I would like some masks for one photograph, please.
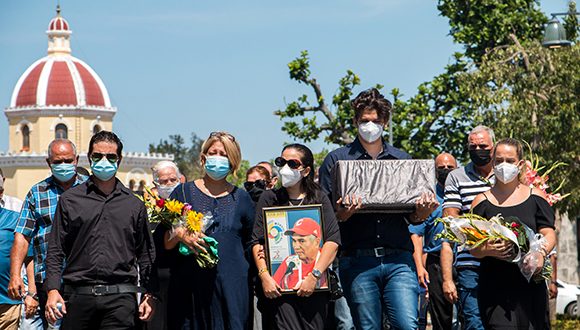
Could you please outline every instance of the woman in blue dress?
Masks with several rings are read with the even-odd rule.
[[[200,158],[205,173],[202,178],[178,186],[170,197],[191,205],[193,210],[212,215],[214,222],[204,233],[218,241],[219,261],[216,267],[209,269],[200,268],[192,255],[184,256],[178,252],[178,243],[182,242],[192,248],[204,248],[200,243],[200,236],[188,234],[181,229],[171,234],[168,230],[164,237],[164,248],[173,252],[175,258],[170,267],[171,272],[168,297],[168,329],[246,329],[250,323],[249,316],[249,309],[251,298],[248,282],[248,271],[249,267],[247,250],[253,226],[254,210],[251,198],[247,192],[234,186],[226,180],[227,175],[238,171],[241,161],[241,154],[239,145],[231,134],[223,132],[213,132],[203,144]]]

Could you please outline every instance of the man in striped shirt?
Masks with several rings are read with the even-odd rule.
[[[455,217],[470,211],[472,201],[477,195],[490,189],[495,179],[492,172],[491,162],[493,145],[495,138],[493,130],[484,126],[477,126],[470,133],[468,137],[468,146],[471,162],[464,167],[455,170],[450,173],[445,183],[445,191],[443,207],[443,216],[450,216]],[[441,262],[443,282],[443,292],[447,300],[456,303],[459,299],[460,318],[465,330],[484,330],[479,313],[477,298],[477,288],[479,276],[479,260],[474,257],[467,251],[459,252],[455,264],[457,272],[457,289],[454,283],[452,273],[453,253],[449,243],[443,241],[441,253]]]

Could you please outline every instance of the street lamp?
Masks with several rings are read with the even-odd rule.
[[[570,13],[566,12],[567,13],[552,13],[552,18],[547,24],[545,28],[544,34],[544,38],[542,44],[544,47],[551,48],[557,48],[569,46],[573,43],[567,39],[565,29],[556,16],[567,16],[571,14],[580,15],[579,12]]]

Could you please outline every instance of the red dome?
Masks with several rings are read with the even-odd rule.
[[[75,106],[79,107],[86,106],[111,107],[108,93],[101,79],[86,63],[70,55],[48,56],[39,60],[31,65],[19,79],[13,93],[10,107],[14,108],[21,107],[66,106]]]
[[[69,31],[69,27],[68,23],[64,18],[59,15],[56,16],[58,17],[53,18],[50,22],[48,26],[48,31]]]

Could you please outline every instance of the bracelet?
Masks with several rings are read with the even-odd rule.
[[[154,300],[152,301],[160,301],[160,299],[154,295],[150,293],[146,293],[145,292],[144,297]]]
[[[261,269],[258,271],[258,276],[260,276],[264,273],[268,272],[268,270],[266,267]]]

